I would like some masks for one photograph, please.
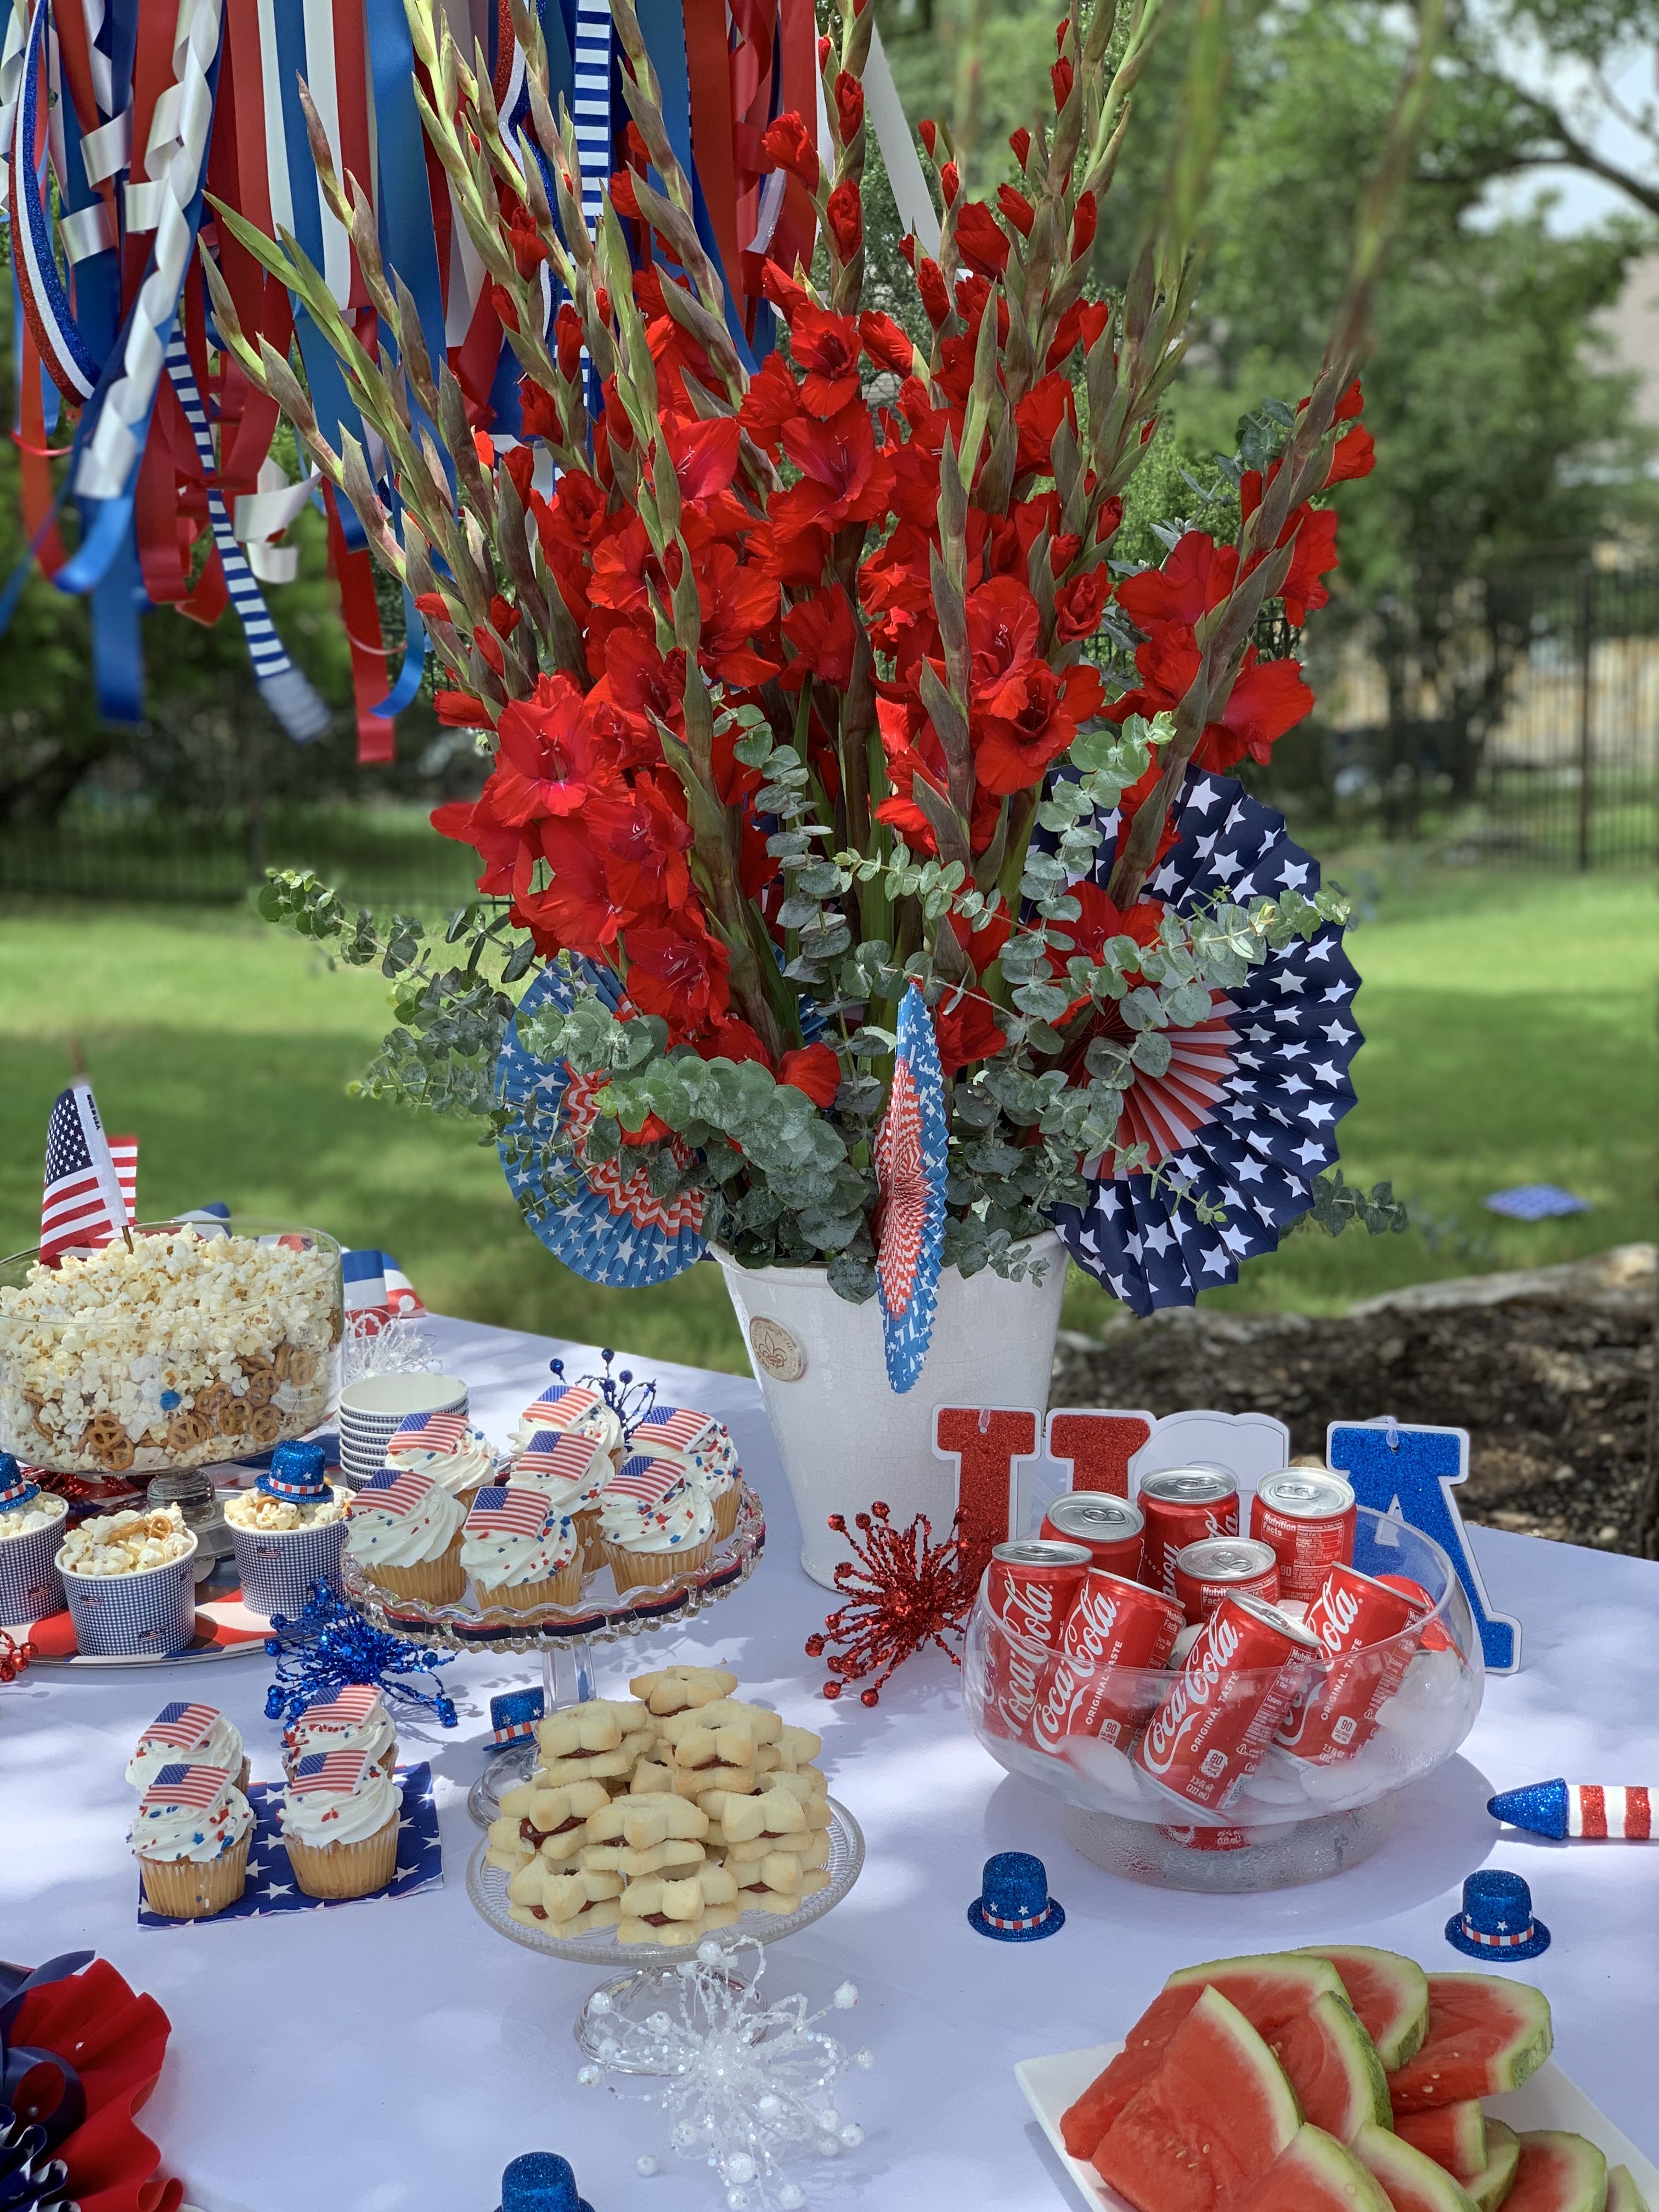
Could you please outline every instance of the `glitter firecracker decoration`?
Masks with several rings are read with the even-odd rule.
[[[666,2077],[649,2096],[670,2124],[670,2141],[680,2155],[707,2163],[722,2183],[727,2212],[803,2212],[806,2192],[783,2171],[787,2164],[810,2156],[829,2160],[863,2142],[863,2129],[843,2117],[832,2100],[835,2086],[848,2065],[868,2070],[875,2060],[868,2048],[850,2054],[817,2026],[829,2010],[808,2014],[806,1999],[799,1994],[768,2004],[757,1994],[766,1956],[755,1938],[708,1939],[679,1970],[678,2014],[659,2009],[641,2023],[619,2014],[598,2045],[599,2062],[581,2066],[576,2078],[583,2087],[599,2086],[612,2067],[629,2077],[647,2075]],[[833,2008],[848,2011],[859,2000],[855,1985],[845,1981],[833,1992]],[[589,2018],[609,2009],[609,1996],[600,1990],[588,2002]],[[646,2152],[635,2162],[642,2176],[659,2171],[655,2155]]]
[[[21,1644],[7,1632],[0,1629],[0,1684],[11,1683],[26,1670],[36,1651],[33,1643],[26,1639]]]
[[[878,1705],[879,1691],[901,1663],[931,1642],[960,1667],[960,1654],[946,1638],[962,1637],[972,1592],[964,1587],[955,1521],[946,1539],[935,1544],[928,1516],[921,1514],[902,1531],[892,1526],[889,1506],[879,1501],[854,1517],[864,1542],[851,1536],[843,1515],[829,1516],[828,1527],[848,1538],[854,1557],[835,1568],[835,1585],[848,1601],[826,1617],[823,1633],[812,1635],[804,1647],[808,1656],[820,1658],[835,1644],[826,1661],[832,1678],[823,1685],[826,1698],[837,1698],[848,1683],[874,1674],[876,1679],[859,1694],[866,1707]]]
[[[459,1725],[454,1703],[441,1689],[423,1692],[399,1678],[449,1666],[456,1655],[437,1653],[371,1625],[325,1583],[316,1583],[302,1614],[294,1620],[273,1615],[265,1650],[278,1661],[276,1678],[267,1691],[266,1717],[290,1723],[312,1705],[352,1685],[371,1685],[393,1700],[429,1708],[446,1729]]]

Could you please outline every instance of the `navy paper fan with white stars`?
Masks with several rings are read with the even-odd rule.
[[[610,972],[584,961],[575,979],[562,967],[549,964],[526,990],[497,1061],[497,1100],[514,1110],[514,1120],[498,1148],[507,1181],[521,1204],[526,1196],[535,1210],[526,1218],[540,1241],[576,1273],[591,1281],[623,1288],[654,1284],[676,1277],[704,1255],[703,1194],[693,1190],[664,1201],[652,1194],[642,1167],[631,1165],[626,1147],[618,1160],[589,1170],[575,1165],[572,1151],[597,1115],[596,1099],[607,1078],[575,1074],[565,1060],[551,1064],[538,1060],[523,1042],[519,1023],[546,1003],[568,1012],[579,986],[596,991],[614,1013],[625,1004],[619,983]],[[557,1137],[551,1158],[563,1191],[550,1194],[542,1164],[550,1139]],[[514,1156],[526,1138],[537,1150],[530,1159]],[[671,1139],[687,1164],[692,1156]]]
[[[1172,1064],[1162,1078],[1138,1073],[1127,1096],[1123,1143],[1144,1139],[1159,1181],[1146,1172],[1091,1179],[1088,1203],[1054,1209],[1054,1223],[1077,1262],[1138,1314],[1192,1304],[1200,1290],[1236,1281],[1241,1261],[1275,1249],[1283,1232],[1311,1206],[1313,1179],[1336,1160],[1335,1125],[1355,1101],[1348,1069],[1362,1040],[1352,1009],[1359,979],[1343,951],[1341,927],[1326,923],[1311,938],[1269,952],[1236,991],[1213,995],[1211,1019],[1190,1030],[1171,1030]],[[1239,903],[1292,890],[1310,896],[1320,884],[1318,864],[1287,836],[1284,818],[1229,778],[1191,771],[1175,811],[1176,841],[1145,887],[1146,895],[1183,914],[1223,893]],[[1115,835],[1099,848],[1093,878],[1105,886],[1115,859]],[[1200,1195],[1222,1218],[1201,1223],[1193,1199]]]

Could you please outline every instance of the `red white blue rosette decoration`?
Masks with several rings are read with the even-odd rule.
[[[933,1324],[943,1246],[948,1132],[945,1109],[942,1072],[933,1024],[920,988],[911,985],[899,1007],[893,1088],[873,1145],[878,1195],[876,1268],[889,1382],[896,1394],[913,1389],[923,1368]]]
[[[496,1097],[513,1116],[497,1147],[507,1179],[536,1235],[554,1255],[585,1279],[616,1287],[635,1287],[670,1280],[704,1255],[703,1194],[693,1190],[665,1200],[653,1194],[642,1167],[630,1166],[627,1150],[616,1160],[591,1169],[578,1163],[574,1151],[597,1116],[597,1099],[606,1078],[577,1074],[566,1060],[549,1064],[538,1060],[523,1042],[520,1024],[544,1004],[568,1012],[578,985],[598,993],[614,1013],[626,1010],[626,1000],[614,975],[584,962],[578,977],[551,963],[533,981],[520,1005],[496,1064]],[[549,1164],[557,1188],[549,1188]]]
[[[1236,991],[1213,994],[1211,1019],[1190,1030],[1167,1031],[1174,1051],[1168,1072],[1156,1078],[1139,1073],[1127,1095],[1119,1143],[1146,1142],[1149,1165],[1160,1172],[1093,1177],[1085,1206],[1056,1207],[1052,1218],[1074,1260],[1139,1315],[1194,1303],[1200,1291],[1236,1280],[1241,1261],[1275,1249],[1283,1232],[1311,1206],[1313,1179],[1336,1161],[1335,1125],[1355,1101],[1348,1068],[1362,1041],[1352,1009],[1359,979],[1342,950],[1342,928],[1326,923],[1311,938],[1270,952]],[[1310,896],[1320,884],[1319,865],[1286,835],[1284,818],[1229,778],[1192,772],[1173,814],[1177,839],[1146,884],[1145,895],[1184,914],[1223,895],[1241,904],[1292,890]],[[1115,836],[1102,842],[1092,876],[1104,886],[1115,859]],[[1200,1196],[1221,1218],[1200,1222],[1194,1200]]]

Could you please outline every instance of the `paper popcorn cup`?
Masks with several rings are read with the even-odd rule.
[[[397,1814],[376,1833],[354,1844],[333,1844],[321,1847],[307,1844],[289,1833],[283,1838],[297,1886],[308,1896],[328,1899],[357,1899],[388,1887],[396,1875],[400,1814]]]
[[[147,1907],[152,1911],[169,1917],[188,1918],[211,1917],[239,1899],[245,1889],[252,1824],[232,1847],[210,1862],[157,1860],[138,1856]]]
[[[343,1516],[334,1521],[285,1531],[245,1529],[228,1521],[246,1605],[254,1613],[296,1618],[304,1612],[313,1583],[322,1582],[332,1589],[339,1588],[339,1565],[347,1524]]]
[[[33,1623],[62,1609],[64,1603],[64,1583],[54,1562],[65,1534],[66,1515],[61,1515],[51,1523],[14,1535],[0,1535],[0,1624],[13,1626]]]
[[[182,1556],[154,1567],[117,1576],[85,1575],[64,1565],[60,1551],[57,1562],[82,1655],[103,1657],[151,1657],[173,1656],[189,1647],[195,1634],[195,1560],[197,1540],[193,1534]]]

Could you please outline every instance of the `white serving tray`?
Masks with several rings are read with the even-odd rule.
[[[1610,2166],[1625,2164],[1644,2197],[1659,2207],[1659,2171],[1601,2112],[1552,2059],[1521,2089],[1483,2100],[1486,2111],[1517,2130],[1563,2129],[1581,2134],[1603,2151]],[[1013,2069],[1019,2086],[1059,2160],[1071,2177],[1083,2202],[1097,2212],[1134,2212],[1125,2199],[1103,2182],[1087,2162],[1070,2157],[1064,2147],[1059,2124],[1066,2110],[1123,2047],[1121,2040],[1019,2062]]]

